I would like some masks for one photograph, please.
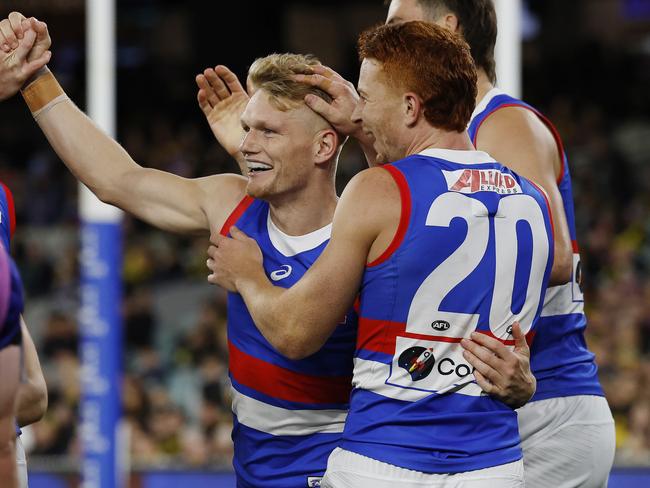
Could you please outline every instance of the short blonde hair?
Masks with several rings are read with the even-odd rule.
[[[275,53],[265,57],[256,59],[249,69],[248,80],[255,90],[262,89],[270,95],[271,103],[278,109],[284,111],[297,107],[299,103],[304,102],[304,97],[309,94],[317,95],[329,103],[332,101],[332,97],[322,90],[305,83],[294,81],[291,76],[298,74],[305,74],[310,72],[309,67],[322,64],[315,56],[289,53],[279,54]]]

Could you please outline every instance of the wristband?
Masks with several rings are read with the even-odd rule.
[[[36,118],[43,113],[59,103],[69,99],[52,73],[49,70],[20,91],[34,118]]]

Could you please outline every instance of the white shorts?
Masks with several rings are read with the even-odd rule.
[[[345,450],[336,448],[329,457],[326,473],[321,482],[321,488],[427,488],[524,488],[523,464],[521,460],[511,463],[479,470],[450,474],[429,474],[402,468]]]
[[[27,464],[25,450],[22,442],[20,436],[17,436],[15,445],[16,457],[17,472],[18,484],[18,488],[28,488]]]
[[[612,466],[615,452],[615,438],[614,421],[606,399],[602,397],[585,395],[549,399],[532,402],[517,410],[524,457],[526,488],[603,488],[607,486],[608,476]]]

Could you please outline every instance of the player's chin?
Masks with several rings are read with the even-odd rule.
[[[246,191],[249,196],[253,198],[260,199],[264,199],[270,196],[269,185],[265,184],[255,180],[254,178],[250,178],[247,186]]]

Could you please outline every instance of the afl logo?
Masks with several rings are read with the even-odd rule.
[[[432,321],[431,326],[432,328],[437,331],[445,331],[449,329],[450,327],[450,323],[446,321],[442,320],[437,320],[433,322]]]
[[[426,348],[418,346],[414,346],[405,350],[400,356],[398,361],[398,365],[406,370],[410,374],[412,381],[417,381],[426,378],[431,372],[435,364],[435,358],[432,352],[432,348]]]

